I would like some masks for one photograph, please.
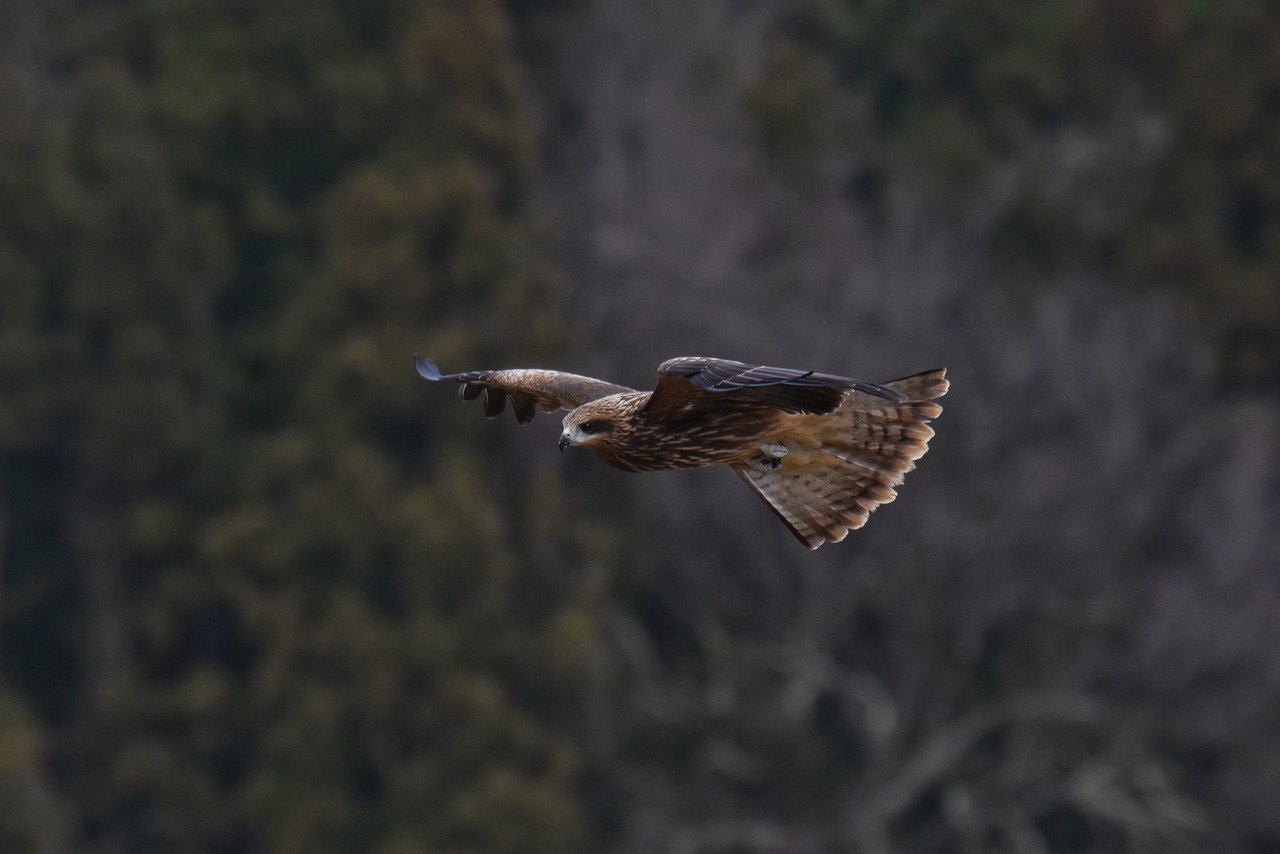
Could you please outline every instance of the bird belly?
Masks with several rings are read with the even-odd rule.
[[[672,471],[723,465],[742,465],[766,452],[761,449],[762,442],[767,444],[771,435],[777,432],[771,424],[762,424],[759,418],[748,420],[727,419],[712,423],[699,423],[652,431],[643,442],[632,442],[621,448],[593,447],[604,462],[616,468],[629,472]]]

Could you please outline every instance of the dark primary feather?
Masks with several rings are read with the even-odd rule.
[[[748,364],[735,361],[703,357],[684,357],[666,361],[659,367],[659,380],[648,410],[657,417],[674,417],[689,410],[691,404],[729,404],[735,401],[773,407],[789,412],[823,414],[831,412],[840,404],[846,390],[852,389],[894,402],[903,399],[897,391],[877,384],[851,378],[809,371]]]
[[[495,417],[503,412],[505,408],[507,397],[507,393],[499,389],[491,388],[484,388],[484,410],[487,417]]]
[[[574,408],[589,401],[634,390],[626,387],[571,373],[533,369],[478,371],[443,374],[432,359],[415,354],[414,361],[417,374],[430,381],[453,381],[460,384],[460,396],[468,401],[483,395],[485,415],[495,417],[503,412],[509,398],[517,420],[523,424],[532,420],[538,408],[548,411]]]
[[[802,387],[816,387],[851,388],[893,401],[902,400],[902,395],[882,385],[851,378],[803,370],[748,364],[729,360],[701,357],[670,359],[660,367],[660,373],[685,377],[702,389],[717,392],[782,385]]]

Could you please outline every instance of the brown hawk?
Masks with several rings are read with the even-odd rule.
[[[849,530],[860,528],[875,508],[896,498],[895,488],[925,452],[934,432],[929,423],[942,409],[935,401],[949,390],[944,368],[880,384],[810,371],[761,366],[707,357],[681,357],[662,363],[654,391],[641,391],[575,374],[541,369],[518,369],[442,374],[433,361],[414,355],[417,372],[428,381],[455,380],[465,400],[483,396],[486,416],[500,415],[510,399],[518,422],[527,424],[538,410],[567,409],[559,446],[586,446],[612,467],[631,472],[688,469],[722,464],[730,466],[810,549],[845,538]]]

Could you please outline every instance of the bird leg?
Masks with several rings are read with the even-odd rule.
[[[789,452],[786,446],[780,443],[770,443],[764,442],[759,445],[761,455],[748,459],[748,464],[754,469],[763,473],[775,471],[781,466],[781,458]]]

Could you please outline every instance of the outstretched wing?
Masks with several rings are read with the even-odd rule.
[[[571,373],[536,369],[516,369],[442,374],[434,361],[416,354],[414,360],[417,373],[425,379],[432,381],[448,380],[460,383],[460,396],[468,401],[483,395],[485,415],[493,418],[503,411],[509,398],[518,421],[523,424],[532,420],[538,408],[548,412],[560,409],[572,409],[584,403],[619,393],[635,391],[630,388]]]
[[[739,408],[774,408],[790,413],[826,414],[835,410],[842,402],[848,390],[860,391],[877,398],[895,402],[903,399],[903,395],[892,388],[856,379],[809,371],[748,364],[735,361],[704,357],[682,357],[666,361],[660,366],[658,382],[645,411],[659,420],[701,416],[711,411]]]

